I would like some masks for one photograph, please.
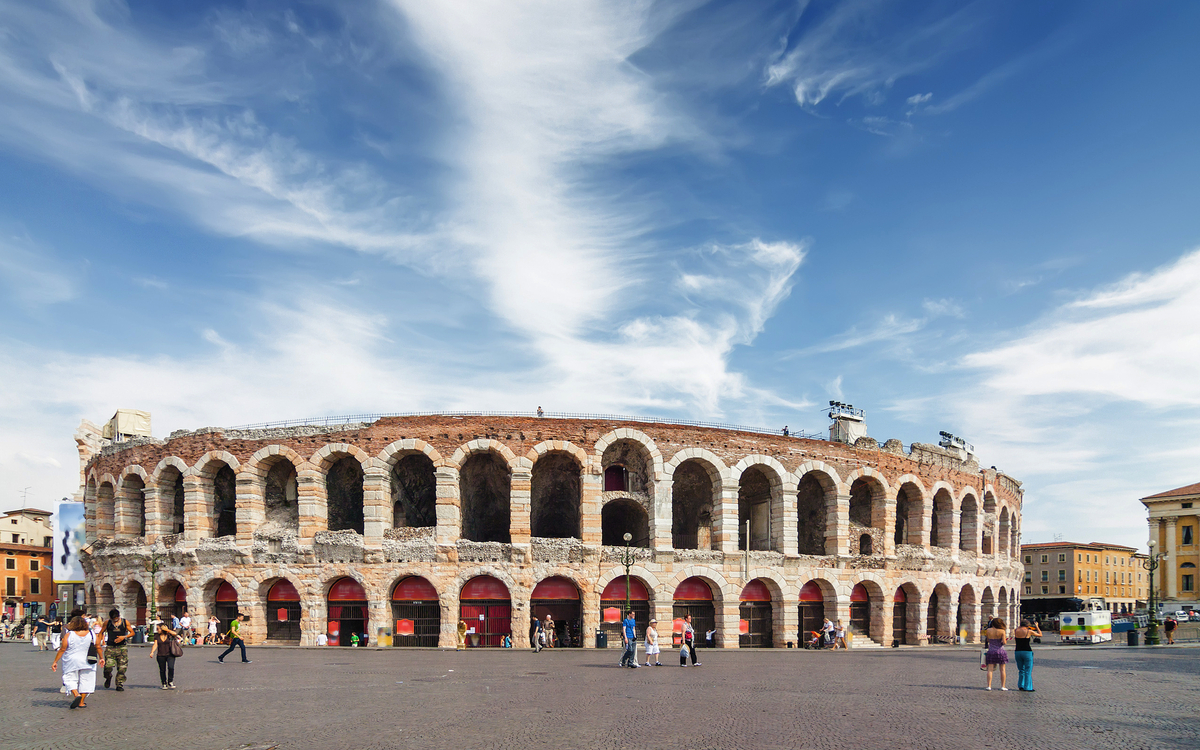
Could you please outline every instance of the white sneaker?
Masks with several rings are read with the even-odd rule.
[[[1000,690],[1003,691],[1008,691],[1010,690],[1006,687],[1001,687]]]

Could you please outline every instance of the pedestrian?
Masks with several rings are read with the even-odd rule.
[[[1033,652],[1031,644],[1034,637],[1040,638],[1042,634],[1036,623],[1032,623],[1028,620],[1023,620],[1020,626],[1013,632],[1016,645],[1014,655],[1018,670],[1018,690],[1029,693],[1034,691],[1032,678]]]
[[[683,620],[682,643],[682,647],[680,655],[680,666],[686,666],[686,658],[690,654],[692,667],[702,666],[697,660],[695,645],[695,632],[692,622],[692,615],[686,615]]]
[[[531,628],[531,642],[534,653],[539,653],[544,646],[545,641],[544,630],[544,626],[542,620],[534,616]]]
[[[646,666],[651,666],[650,656],[654,656],[655,660],[653,666],[662,666],[660,659],[660,647],[658,642],[657,619],[650,619],[645,635],[645,644]]]
[[[835,625],[834,634],[834,650],[840,648],[844,650],[848,650],[848,645],[846,639],[846,633],[845,628],[840,618]]]
[[[241,650],[242,663],[252,663],[246,656],[246,650],[244,642],[241,636],[241,626],[247,616],[239,612],[237,616],[230,624],[228,635],[230,639],[229,647],[218,658],[218,663],[224,663],[224,658],[238,646]]]
[[[34,625],[34,640],[37,646],[38,651],[47,650],[48,646],[47,642],[50,625],[43,615],[39,615]]]
[[[323,632],[317,634],[316,641],[316,646],[326,646],[328,643],[328,639],[327,635]]]
[[[544,416],[544,412],[541,406],[539,405],[536,412],[538,418],[542,418]]]
[[[116,691],[123,691],[128,664],[128,642],[134,631],[128,621],[120,617],[119,609],[113,608],[109,613],[109,620],[104,623],[105,641],[108,657],[104,666],[105,687],[110,689],[115,669],[116,675]]]
[[[829,618],[824,618],[822,628],[822,632],[825,644],[830,646],[834,645],[835,641],[834,633],[835,629],[833,624]]]
[[[1008,656],[1004,647],[1008,637],[1004,620],[1000,618],[993,618],[985,631],[986,645],[985,662],[987,670],[987,690],[992,690],[994,668],[999,667],[1001,685],[1000,690],[1007,691],[1006,682],[1006,665],[1008,661]]]
[[[179,632],[170,627],[168,623],[163,623],[157,630],[151,650],[151,657],[157,659],[160,677],[161,689],[165,690],[177,688],[173,682],[176,658],[182,654],[182,648],[179,642]]]
[[[73,697],[69,708],[85,707],[86,697],[95,692],[96,665],[104,666],[104,650],[84,618],[78,615],[72,617],[67,626],[67,632],[51,666],[51,671],[57,671],[61,659],[63,668],[62,675],[63,685]],[[95,647],[94,662],[91,651]]]
[[[638,668],[636,652],[636,621],[634,617],[634,611],[631,609],[626,612],[626,617],[622,623],[622,641],[624,649],[619,666],[625,667]]]
[[[464,619],[460,619],[457,628],[457,641],[456,650],[461,651],[465,649],[466,638],[468,627]]]
[[[555,648],[556,630],[555,624],[550,614],[548,613],[543,624],[543,630],[545,634],[546,644],[547,648]]]
[[[210,616],[208,623],[208,635],[206,639],[207,643],[215,644],[218,643],[217,634],[218,634],[219,622],[218,618],[214,615]]]
[[[783,425],[785,426],[782,429],[782,435],[785,437],[789,436],[789,429],[787,425]]]
[[[1178,626],[1178,624],[1174,617],[1167,617],[1164,628],[1167,638],[1168,645],[1174,644],[1175,632]]]
[[[180,630],[180,634],[184,641],[191,636],[191,631],[192,623],[191,618],[187,610],[185,608],[179,622]]]
[[[52,651],[57,651],[61,643],[64,625],[62,617],[56,617],[50,626],[50,642]]]

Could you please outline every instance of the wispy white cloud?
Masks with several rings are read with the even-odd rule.
[[[27,237],[19,235],[0,238],[0,282],[7,290],[9,298],[18,301],[24,306],[33,307],[67,302],[77,295],[74,274],[57,261],[52,254],[38,247]]]

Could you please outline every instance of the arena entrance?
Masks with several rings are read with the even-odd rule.
[[[166,621],[172,616],[181,617],[188,609],[186,598],[186,588],[178,582],[172,582],[162,591],[161,602],[158,606],[158,617]]]
[[[608,582],[600,597],[601,630],[607,634],[608,646],[614,648],[621,647],[621,627],[620,623],[624,616],[626,605],[626,577],[622,575]],[[644,641],[645,633],[650,617],[650,601],[649,590],[642,580],[634,576],[629,576],[629,606],[634,612],[637,637]]]
[[[673,644],[677,646],[681,643],[683,618],[690,615],[696,639],[695,644],[697,648],[707,645],[705,638],[707,632],[715,629],[715,610],[712,591],[707,582],[697,577],[691,577],[680,583],[674,594],[673,619]]]
[[[219,622],[218,636],[223,637],[229,630],[232,621],[236,620],[239,612],[237,591],[226,581],[221,581],[216,591],[214,613]]]
[[[329,591],[327,599],[328,605],[327,627],[330,646],[353,646],[352,634],[359,634],[359,644],[365,645],[369,642],[368,625],[368,606],[366,593],[362,586],[353,578],[343,577],[334,582]]]
[[[821,634],[825,612],[824,595],[817,581],[809,581],[801,588],[799,596],[799,627],[801,644],[809,643],[814,632]]]
[[[575,584],[565,577],[556,576],[542,580],[532,592],[530,607],[531,616],[543,621],[548,613],[554,624],[554,645],[560,647],[583,647],[580,594]]]
[[[441,620],[440,604],[436,590],[428,580],[419,576],[409,576],[397,583],[392,592],[392,614],[395,625],[392,646],[438,647],[439,643]]]
[[[893,615],[892,619],[893,639],[893,644],[908,645],[907,610],[907,596],[903,588],[898,588],[893,598]]]
[[[749,582],[743,590],[740,597],[739,647],[769,648],[773,646],[772,607],[772,597],[769,589],[762,579],[756,579]]]
[[[869,639],[871,631],[871,609],[869,593],[863,583],[858,583],[853,587],[850,597],[850,629],[854,635]]]
[[[281,579],[272,585],[267,594],[266,615],[268,640],[286,643],[299,643],[301,636],[300,620],[301,614],[301,606],[299,593],[291,582],[285,579]]]
[[[506,586],[502,581],[490,576],[480,576],[473,578],[464,585],[460,593],[460,616],[468,626],[467,647],[501,647],[505,636],[511,636],[511,616],[512,610],[510,594]]]

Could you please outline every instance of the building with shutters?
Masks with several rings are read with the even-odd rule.
[[[180,431],[163,440],[142,436],[111,443],[92,435],[79,440],[90,547],[84,561],[89,602],[100,608],[115,603],[145,619],[148,599],[161,609],[187,607],[198,624],[214,613],[224,624],[240,610],[250,616],[244,630],[251,641],[312,644],[322,631],[340,646],[364,632],[371,644],[453,647],[459,618],[468,622],[470,647],[528,644],[532,621],[550,616],[560,646],[593,646],[602,631],[616,647],[616,623],[628,601],[641,631],[654,616],[664,637],[689,613],[699,633],[715,630],[717,647],[781,647],[828,618],[849,623],[860,645],[949,641],[962,630],[972,639],[986,617],[1016,614],[1022,571],[1018,551],[1022,493],[1020,483],[956,448],[855,437],[855,444],[758,430],[616,418],[453,415],[383,417],[351,423]],[[147,573],[150,556],[158,556],[158,576]]]

